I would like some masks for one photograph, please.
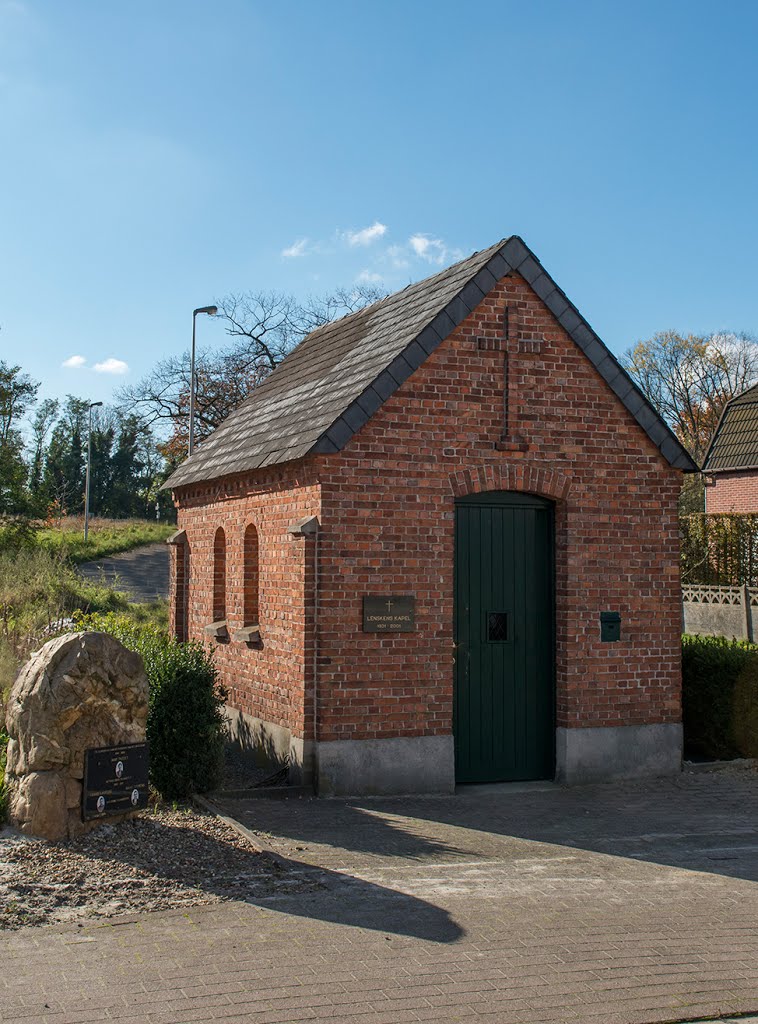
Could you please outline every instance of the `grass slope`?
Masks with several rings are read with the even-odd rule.
[[[63,553],[73,564],[96,560],[152,543],[165,541],[176,529],[175,525],[140,519],[119,520],[90,518],[87,543],[84,542],[84,526],[83,517],[67,517],[58,525],[43,526],[37,533],[37,542],[39,546],[50,551]]]

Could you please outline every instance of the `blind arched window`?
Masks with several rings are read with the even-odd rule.
[[[257,626],[259,622],[259,546],[258,531],[252,523],[246,527],[244,536],[243,585],[243,612],[244,626]]]
[[[179,641],[186,642],[189,638],[189,625],[188,621],[189,611],[190,561],[191,553],[190,546],[186,539],[175,546],[175,575],[174,634]]]
[[[226,619],[226,539],[224,529],[219,527],[216,532],[214,540],[213,565],[213,619],[217,622]]]

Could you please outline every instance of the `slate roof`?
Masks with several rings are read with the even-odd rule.
[[[703,466],[704,472],[714,472],[737,469],[758,468],[758,386],[754,386],[728,402],[710,444]]]
[[[368,307],[313,331],[168,479],[163,487],[173,489],[304,457],[309,454],[339,452],[397,388],[423,363],[429,354],[461,323],[506,273],[515,269],[541,298],[669,462],[686,473],[698,470],[690,457],[613,356],[520,238],[511,236],[426,279],[409,286]]]

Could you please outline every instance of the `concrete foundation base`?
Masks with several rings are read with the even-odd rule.
[[[289,729],[247,715],[227,706],[226,713],[229,741],[260,764],[274,768],[289,760],[289,784],[297,786],[313,786],[320,796],[335,796],[434,793],[445,794],[455,792],[454,740],[452,736],[431,736],[370,740],[343,740],[317,743],[315,751],[313,743],[292,735]],[[657,724],[619,727],[556,729],[556,782],[570,785],[626,779],[673,775],[681,771],[682,749],[682,726]]]
[[[448,735],[369,740],[345,740],[319,743],[317,749],[317,791],[320,796],[332,796],[431,793],[453,793],[455,786],[453,737]]]
[[[557,728],[556,733],[556,781],[569,785],[625,779],[668,776],[681,772],[682,754],[682,728],[680,724],[656,724],[618,727],[572,728]]]
[[[253,759],[257,765],[275,769],[282,766],[285,761],[289,761],[289,781],[291,785],[304,786],[312,784],[312,744],[292,735],[289,729],[248,715],[232,707],[225,706],[224,711],[226,719],[228,740],[239,750]]]

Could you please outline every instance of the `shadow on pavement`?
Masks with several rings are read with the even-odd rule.
[[[271,834],[277,842],[302,844],[308,860],[349,871],[359,855],[362,865],[393,858],[430,863],[460,859],[524,857],[519,840],[590,851],[639,861],[758,881],[758,772],[749,769],[739,772],[691,774],[665,779],[566,788],[558,786],[476,787],[449,797],[403,797],[342,800],[224,801],[226,811],[252,829]]]
[[[457,942],[465,933],[448,912],[424,900],[389,888],[279,856],[275,857],[233,844],[198,830],[142,817],[92,832],[64,847],[110,865],[113,884],[129,893],[130,886],[139,891],[145,872],[185,887],[303,917],[443,943]],[[102,886],[102,874],[90,881],[83,872],[78,881],[78,895],[85,898],[87,889]],[[28,858],[49,844],[40,844],[39,850],[31,847],[23,854]],[[128,905],[122,912],[132,911]]]

